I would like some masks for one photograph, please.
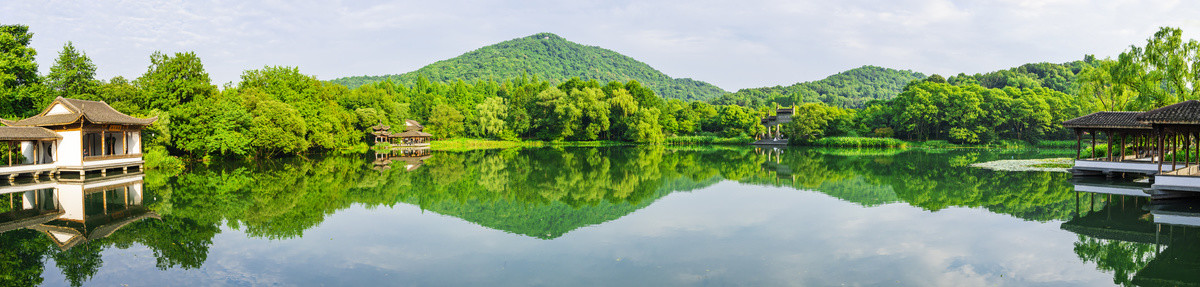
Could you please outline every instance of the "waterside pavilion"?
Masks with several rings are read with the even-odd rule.
[[[65,171],[77,173],[81,176],[88,171],[99,171],[103,173],[111,169],[126,171],[132,166],[140,170],[144,163],[142,157],[141,130],[158,118],[137,118],[121,113],[102,101],[90,101],[58,97],[40,113],[32,117],[15,121],[0,119],[6,127],[0,127],[0,141],[5,141],[10,147],[6,153],[8,159],[0,169],[0,176],[7,177],[11,182],[16,175],[27,174],[37,177],[40,173],[57,174]],[[11,154],[13,144],[20,144],[19,155]]]
[[[1076,146],[1077,150],[1075,165],[1071,171],[1077,175],[1106,175],[1111,176],[1115,173],[1130,173],[1152,175],[1161,172],[1152,144],[1152,126],[1137,120],[1141,112],[1106,112],[1094,113],[1063,122],[1063,127],[1073,129],[1077,140]],[[1096,149],[1097,135],[1103,133],[1109,146],[1120,146],[1115,150],[1111,148],[1105,148],[1104,154],[1098,154]],[[1084,149],[1083,140],[1085,134],[1090,135],[1090,154],[1083,154]],[[1167,171],[1174,170],[1173,166],[1166,166]]]
[[[1196,144],[1200,139],[1200,101],[1189,100],[1139,114],[1137,120],[1152,126],[1158,153],[1165,156],[1157,158],[1159,169],[1154,178],[1153,185],[1149,191],[1152,195],[1159,194],[1165,194],[1176,191],[1200,192],[1200,144]]]
[[[413,120],[405,120],[405,132],[393,133],[390,126],[384,125],[381,123],[372,127],[372,133],[375,139],[375,143],[388,143],[394,146],[409,147],[427,147],[432,136],[431,134],[423,132],[424,126]]]

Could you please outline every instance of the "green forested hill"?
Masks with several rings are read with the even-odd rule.
[[[864,103],[873,100],[885,100],[890,99],[899,93],[910,81],[925,78],[924,74],[907,70],[898,70],[873,66],[864,66],[842,72],[817,81],[799,83],[788,86],[779,86],[747,89],[743,89],[731,94],[727,94],[714,100],[714,104],[735,104],[754,107],[767,105],[772,102],[787,106],[797,103],[814,102],[823,102],[830,105],[851,108],[862,107]]]
[[[444,82],[462,80],[469,82],[482,79],[494,79],[499,80],[526,76],[536,76],[541,79],[556,82],[576,77],[586,80],[595,79],[601,82],[635,80],[666,98],[705,100],[717,97],[728,92],[708,83],[686,78],[672,78],[644,63],[607,49],[575,43],[550,33],[542,33],[515,39],[484,47],[453,58],[434,63],[412,72],[396,75],[344,77],[331,81],[354,88],[364,84],[383,81],[389,79],[399,83],[413,83],[420,75],[430,80]]]

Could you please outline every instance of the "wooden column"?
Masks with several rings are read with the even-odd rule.
[[[1081,141],[1082,133],[1079,129],[1075,130],[1075,134],[1077,139],[1077,154],[1076,159],[1081,159],[1081,149],[1082,151]]]
[[[1117,162],[1123,161],[1125,157],[1125,151],[1127,135],[1121,135],[1120,138],[1121,138],[1120,143],[1121,143],[1120,154],[1120,158]]]
[[[129,154],[128,136],[126,132],[124,130],[121,132],[123,145],[122,144],[123,149],[122,154]]]
[[[12,151],[11,153],[12,146],[12,142],[10,141],[6,141],[6,151],[8,159],[8,166],[12,166],[13,165],[12,160]]]
[[[1174,135],[1171,141],[1172,147],[1171,145],[1172,153],[1172,164],[1171,169],[1174,170],[1176,169],[1177,160],[1175,155],[1177,150],[1178,150],[1179,145],[1178,140],[1178,135]]]
[[[1095,146],[1096,144],[1095,133],[1097,133],[1093,130],[1091,133],[1091,157],[1089,158],[1095,158],[1096,156]]]
[[[1112,161],[1113,152],[1112,149],[1114,148],[1113,143],[1113,135],[1111,130],[1107,130],[1109,131],[1106,131],[1107,139],[1106,158],[1108,161]]]
[[[1156,144],[1155,148],[1159,154],[1156,155],[1158,162],[1158,173],[1162,173],[1163,157],[1163,141],[1161,128],[1154,129],[1155,144]]]

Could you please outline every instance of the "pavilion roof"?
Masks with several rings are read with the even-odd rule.
[[[405,127],[406,131],[410,131],[414,130],[419,131],[423,130],[424,127],[419,122],[412,120],[405,120]]]
[[[0,140],[10,141],[29,140],[52,140],[61,139],[62,137],[56,133],[48,129],[40,127],[0,127]]]
[[[433,135],[417,130],[410,130],[400,133],[394,133],[389,136],[394,137],[399,137],[403,138],[416,137],[430,137]]]
[[[1101,111],[1062,122],[1063,127],[1068,128],[1122,129],[1150,129],[1151,125],[1138,121],[1138,117],[1143,112],[1107,111]]]
[[[36,116],[16,121],[0,120],[7,126],[45,126],[62,125],[74,123],[81,118],[96,124],[113,124],[146,126],[156,121],[157,117],[147,118],[136,118],[117,111],[103,101],[91,101],[58,97],[44,110]],[[69,112],[51,115],[47,113],[57,104],[64,106]]]
[[[1200,124],[1200,101],[1194,100],[1189,100],[1145,112],[1136,117],[1138,121],[1149,124]]]

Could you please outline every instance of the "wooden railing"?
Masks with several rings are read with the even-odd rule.
[[[142,157],[143,154],[138,153],[134,154],[110,155],[86,156],[83,159],[83,161],[96,161],[103,160],[118,159],[133,158],[137,158]]]

